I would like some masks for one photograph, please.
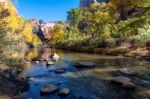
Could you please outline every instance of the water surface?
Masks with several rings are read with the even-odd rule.
[[[35,99],[89,99],[149,99],[150,93],[150,62],[140,61],[137,60],[132,58],[124,58],[112,56],[105,56],[93,54],[89,54],[72,52],[56,50],[56,52],[60,57],[60,58],[55,65],[50,66],[46,66],[46,62],[42,62],[38,64],[33,61],[30,65],[29,63],[24,66],[24,70],[20,75],[24,77],[25,78],[32,77],[32,80],[29,81],[29,89],[21,94],[26,99],[30,98]],[[111,83],[110,79],[115,76],[122,75],[118,71],[118,70],[122,68],[127,68],[136,72],[140,75],[133,77],[132,76],[133,82],[137,83],[137,88],[134,90],[129,90],[121,88],[120,86],[115,84]],[[40,88],[47,84],[54,84],[60,87],[61,88],[68,88],[72,91],[71,92],[68,96],[64,97],[59,97],[58,92],[57,92],[43,96],[40,95]],[[52,51],[51,49],[46,49],[46,53],[41,52],[39,49],[31,49],[27,54],[27,59],[30,60],[37,57],[46,57],[50,55]],[[75,67],[75,63],[78,61],[91,61],[96,63],[96,67],[87,69],[79,69]],[[59,74],[55,74],[54,70],[61,67],[66,69],[65,73]],[[142,81],[147,81],[147,86],[143,86],[143,83],[138,83]],[[123,75],[124,76],[129,76],[127,75]]]

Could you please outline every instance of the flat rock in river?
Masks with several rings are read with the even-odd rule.
[[[126,68],[123,68],[119,70],[120,72],[128,75],[132,75],[137,74],[135,72],[130,70]]]
[[[127,77],[122,76],[118,76],[111,79],[111,81],[115,83],[121,84],[121,87],[129,89],[133,89],[137,86],[132,82],[131,83],[131,79]]]
[[[40,92],[43,94],[52,93],[58,90],[59,88],[55,85],[50,84],[48,85],[47,85],[41,88]]]
[[[94,62],[83,61],[79,61],[81,62],[77,62],[75,66],[78,68],[87,68],[90,67],[88,68],[93,67],[96,65]]]
[[[59,68],[53,71],[56,72],[54,73],[60,74],[65,72],[65,69],[63,68]]]
[[[130,78],[122,76],[118,76],[111,79],[111,81],[115,83],[118,83],[122,84],[126,82],[130,82],[132,80]]]
[[[136,86],[134,83],[130,82],[126,82],[122,84],[122,87],[125,88],[130,89],[134,89]]]

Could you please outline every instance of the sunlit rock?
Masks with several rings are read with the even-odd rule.
[[[49,61],[45,64],[50,65],[54,65],[56,63],[52,61]]]
[[[35,61],[36,64],[39,64],[41,62],[39,61]]]
[[[65,96],[69,94],[70,92],[71,91],[67,88],[65,88],[60,90],[59,91],[59,95],[61,96]]]
[[[56,53],[54,53],[51,58],[51,60],[56,61],[60,58],[59,57]]]

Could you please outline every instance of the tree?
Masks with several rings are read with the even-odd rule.
[[[1,26],[0,27],[0,49],[3,53],[0,56],[4,58],[0,58],[0,60],[8,64],[9,65],[11,65],[19,63],[24,57],[24,50],[26,46],[26,45],[23,39],[22,34],[23,23],[24,23],[22,18],[18,15],[16,10],[13,4],[8,0],[6,0],[4,3],[0,2],[0,22]]]
[[[60,23],[56,24],[52,30],[50,30],[51,36],[50,34],[49,41],[49,42],[52,46],[64,40],[64,34],[65,36],[64,31],[64,24],[58,24]]]
[[[109,0],[109,5],[111,12],[113,10],[115,10],[110,14],[115,13],[114,11],[115,11],[119,12],[120,14],[120,18],[124,20],[127,19],[128,15],[128,11],[133,8],[144,7],[146,7],[150,5],[150,4],[149,0]]]
[[[29,44],[35,47],[39,45],[40,43],[41,45],[41,40],[37,37],[35,33],[32,32],[33,28],[29,23],[24,23],[24,25],[23,32],[22,30],[24,40]]]
[[[86,16],[84,19],[84,20],[87,24],[87,28],[85,29],[87,33],[92,35],[92,37],[101,36],[101,34],[103,34],[105,30],[105,28],[110,20],[111,17],[110,16],[107,10],[106,9],[106,4],[104,3],[95,3],[91,5],[90,4],[90,8],[84,11],[84,15]]]
[[[32,27],[27,26],[24,21],[24,19],[20,16],[18,14],[15,8],[15,7],[10,0],[5,0],[5,2],[0,2],[0,35],[0,51],[3,53],[0,56],[0,61],[2,61],[6,63],[8,65],[14,65],[19,64],[24,60],[25,50],[27,46],[26,42],[32,43],[36,41],[34,38],[38,39],[32,33]]]
[[[83,17],[82,12],[83,11],[79,8],[75,9],[70,9],[72,10],[68,11],[67,22],[69,22],[70,25],[73,25],[77,27],[79,24],[81,20],[82,22]]]

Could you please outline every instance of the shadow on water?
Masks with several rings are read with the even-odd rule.
[[[147,92],[149,92],[149,86],[144,87],[137,83],[137,88],[134,90],[129,90],[121,88],[120,86],[115,84],[111,83],[110,79],[117,73],[117,75],[123,75],[116,72],[122,67],[128,68],[135,71],[139,73],[144,77],[150,73],[149,71],[149,67],[150,63],[148,62],[142,62],[134,59],[128,58],[123,58],[107,56],[104,56],[93,54],[78,53],[61,51],[56,51],[56,52],[60,57],[61,58],[57,61],[55,65],[50,66],[46,66],[46,64],[44,61],[39,63],[37,63],[33,61],[25,66],[23,72],[19,75],[22,77],[26,78],[30,78],[29,83],[29,89],[21,94],[24,98],[25,99],[31,98],[34,99],[40,99],[38,98],[45,99],[149,99],[149,95],[147,95]],[[53,84],[59,86],[60,90],[62,88],[68,88],[72,91],[71,92],[68,96],[64,97],[60,97],[57,92],[43,96],[40,95],[40,88],[45,85],[47,85],[48,84]],[[40,57],[45,58],[49,57],[51,55],[52,49],[45,49],[43,50],[47,52],[42,52],[37,49],[33,49],[29,51],[30,55],[27,55],[29,60],[35,59]],[[86,69],[79,69],[75,67],[75,62],[83,60],[96,62],[96,66],[94,68]],[[61,74],[58,74],[54,72],[57,68],[64,68],[65,72]],[[147,77],[147,81],[150,81],[149,76]],[[32,56],[32,58],[30,57],[28,56]],[[137,79],[136,77],[133,78]]]

